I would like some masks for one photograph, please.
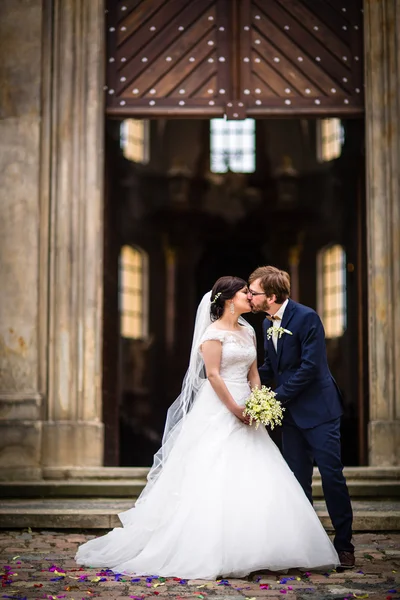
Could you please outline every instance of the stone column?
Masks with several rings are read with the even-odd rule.
[[[39,276],[40,224],[39,182],[40,176],[41,70],[42,0],[27,0],[23,3],[12,0],[1,0],[0,5],[0,255],[0,480],[39,478],[41,474],[41,454],[42,434],[41,421],[44,391],[44,383],[41,373],[41,322],[39,318],[39,305],[38,282]]]
[[[45,99],[44,110],[43,161],[44,181],[49,181],[48,192],[49,259],[48,270],[49,291],[48,296],[48,393],[47,410],[44,416],[42,465],[45,478],[61,476],[69,467],[100,466],[103,461],[103,425],[101,421],[101,320],[102,298],[103,140],[104,118],[103,94],[104,48],[104,11],[103,0],[55,0],[47,3],[49,10],[45,42],[50,51],[45,54],[46,63],[43,76]]]
[[[370,421],[369,426],[369,459],[371,465],[387,466],[400,464],[400,205],[399,188],[400,102],[399,98],[400,82],[400,0],[364,0],[365,36],[366,110],[367,172],[367,217],[369,308]]]

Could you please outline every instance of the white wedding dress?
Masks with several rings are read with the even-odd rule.
[[[159,476],[142,503],[119,515],[123,527],[115,529],[103,537],[91,540],[79,547],[76,557],[77,564],[98,567],[107,567],[118,573],[199,579],[214,579],[220,576],[241,577],[258,570],[283,570],[296,567],[309,569],[336,567],[339,563],[338,555],[307,498],[265,428],[245,425],[234,416],[220,400],[207,380],[203,385]],[[201,340],[219,340],[222,344],[221,375],[237,403],[243,406],[249,394],[248,371],[256,356],[254,331],[244,326],[241,332],[222,331],[211,324],[205,332]]]

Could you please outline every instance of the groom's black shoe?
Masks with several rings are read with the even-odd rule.
[[[346,551],[342,551],[338,553],[340,561],[340,568],[346,569],[350,569],[354,567],[355,565],[355,557],[353,552]]]

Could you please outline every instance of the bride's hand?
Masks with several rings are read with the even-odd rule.
[[[244,409],[244,407],[237,405],[236,406],[234,410],[235,411],[232,411],[235,416],[241,421],[245,424],[249,424],[249,417],[244,415],[243,413]]]

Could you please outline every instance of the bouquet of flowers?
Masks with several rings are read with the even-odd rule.
[[[261,389],[257,388],[253,388],[250,395],[245,404],[244,414],[250,418],[250,426],[254,421],[256,424],[256,430],[260,424],[269,425],[272,429],[276,426],[282,424],[283,412],[285,409],[277,399],[276,401],[276,393],[269,388],[263,385]]]

